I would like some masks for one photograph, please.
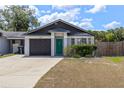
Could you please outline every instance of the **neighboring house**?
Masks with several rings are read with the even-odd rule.
[[[0,29],[0,54],[15,53],[24,53],[24,50],[20,50],[19,52],[19,48],[24,49],[23,46],[24,48],[24,34],[27,32],[11,32],[1,31]]]
[[[64,21],[60,19],[58,20],[57,20],[41,27],[32,31],[27,32],[10,32],[0,31],[0,53],[4,53],[2,54],[9,53],[23,53],[24,51],[25,56],[35,55],[39,55],[58,56],[62,56],[63,54],[64,48],[70,45],[86,43],[84,44],[94,44],[94,36],[91,34],[87,32],[83,29],[79,28],[79,27]]]

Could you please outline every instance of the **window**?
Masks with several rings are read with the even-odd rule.
[[[15,44],[15,40],[12,40],[12,44]]]
[[[73,37],[71,40],[71,45],[74,45],[75,43],[75,39]]]
[[[88,43],[91,44],[91,38],[88,38]]]
[[[22,39],[21,41],[21,45],[24,45],[24,41]]]
[[[78,38],[77,41],[78,44],[87,44],[87,42],[86,38]]]
[[[77,40],[77,44],[81,44],[81,39],[79,37]]]
[[[86,38],[82,38],[81,41],[82,44],[87,44]]]

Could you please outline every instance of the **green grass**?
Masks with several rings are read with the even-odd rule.
[[[111,61],[116,63],[121,62],[123,62],[124,61],[124,57],[107,57],[107,59]]]
[[[6,58],[4,57],[14,56],[16,54],[8,54],[0,56],[0,58]]]

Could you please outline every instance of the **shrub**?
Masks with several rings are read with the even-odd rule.
[[[78,54],[73,55],[74,58],[78,58],[82,57]]]
[[[70,57],[84,57],[88,55],[88,56],[91,55],[91,57],[94,51],[95,51],[97,47],[94,45],[83,44],[79,45],[75,45],[69,46],[66,48],[65,47],[64,55]]]

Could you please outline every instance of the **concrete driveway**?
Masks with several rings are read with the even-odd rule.
[[[25,57],[22,55],[16,55],[14,56],[4,58],[0,58],[0,87],[7,88],[29,88],[34,87],[34,86],[41,77],[42,76],[46,73],[61,60],[64,58],[60,58],[44,57]]]

